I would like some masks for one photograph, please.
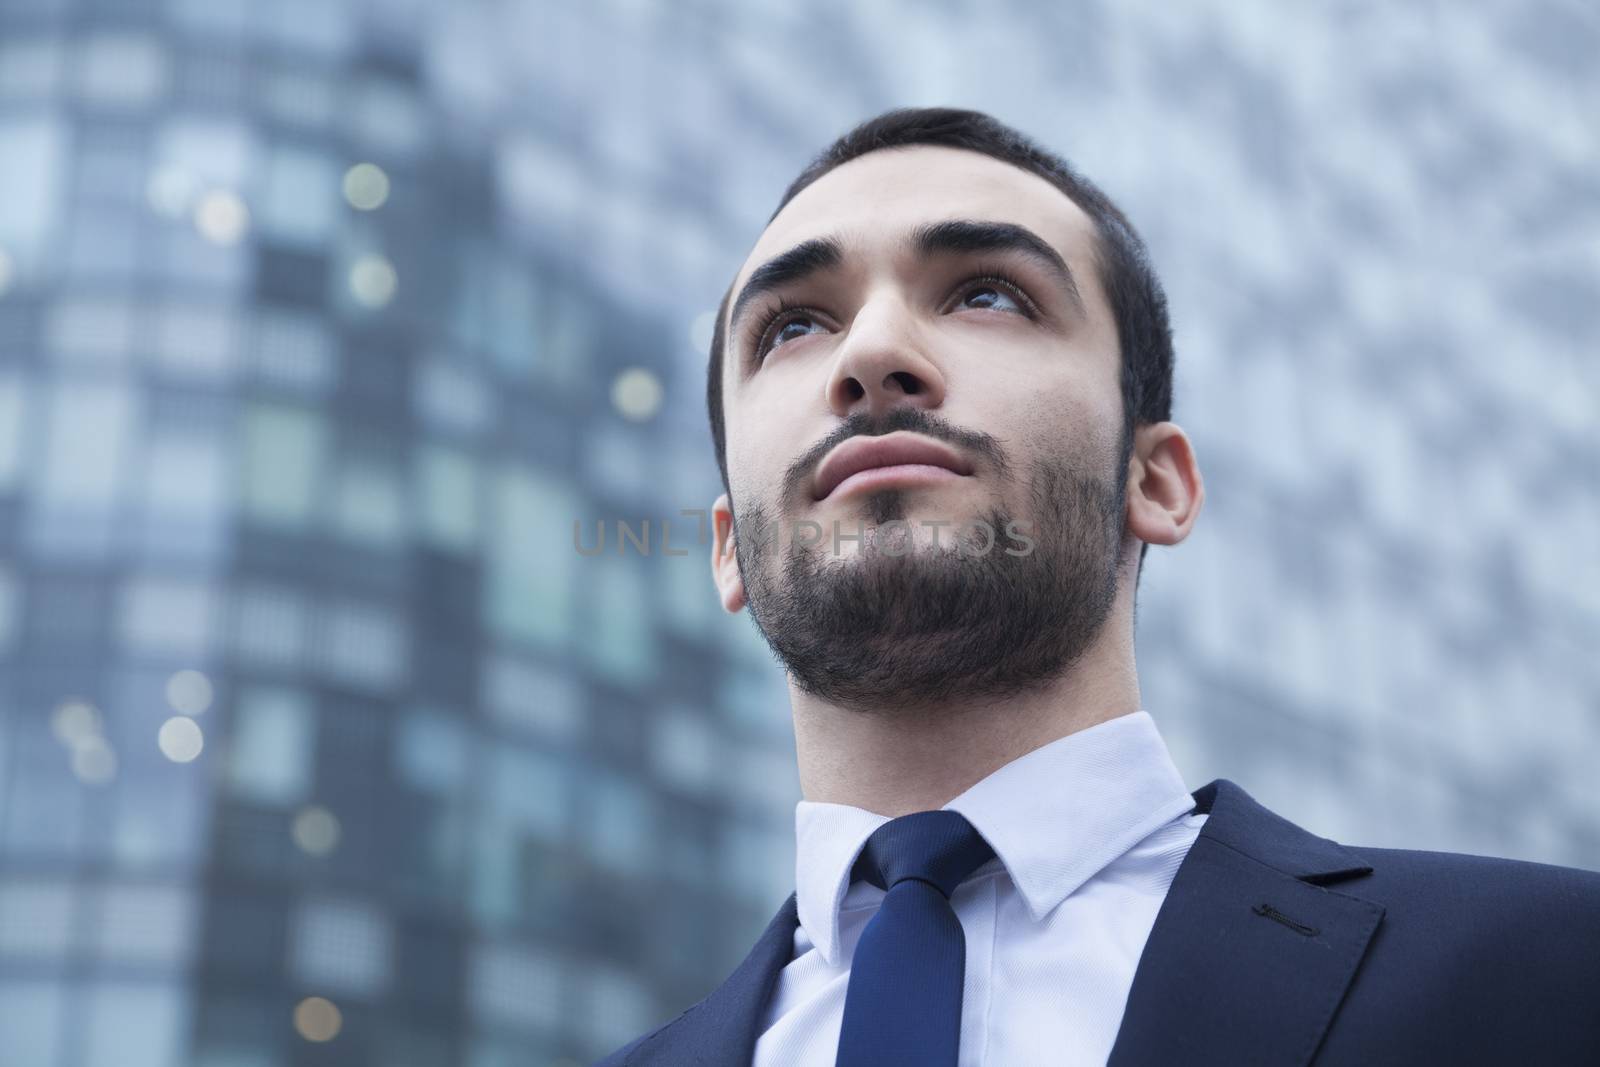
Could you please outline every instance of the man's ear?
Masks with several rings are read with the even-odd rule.
[[[725,610],[734,614],[746,605],[746,600],[743,580],[738,568],[732,526],[732,513],[727,493],[719,495],[714,503],[711,512],[713,531],[711,559],[712,574]]]
[[[1184,431],[1176,424],[1169,421],[1138,426],[1129,468],[1126,523],[1131,534],[1142,542],[1174,546],[1185,539],[1197,520],[1204,501],[1204,484],[1192,444]]]

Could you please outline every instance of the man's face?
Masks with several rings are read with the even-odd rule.
[[[827,173],[792,199],[764,232],[735,278],[722,372],[734,544],[730,553],[720,534],[713,559],[725,607],[749,605],[758,627],[801,689],[844,706],[890,711],[965,696],[1004,696],[1050,680],[1074,664],[1098,635],[1114,603],[1124,536],[1123,414],[1116,329],[1093,262],[1094,224],[1072,201],[1042,178],[981,154],[933,145],[871,152]],[[818,237],[838,240],[842,257],[811,257],[823,265],[741,304],[738,295],[764,264]],[[873,437],[912,450],[842,465],[840,460]],[[897,465],[838,479],[856,465],[894,461]],[[779,298],[789,309],[765,326]],[[933,234],[920,251],[912,235]]]

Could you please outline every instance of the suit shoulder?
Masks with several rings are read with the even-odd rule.
[[[1350,850],[1367,859],[1376,867],[1400,875],[1433,878],[1449,875],[1467,876],[1480,883],[1513,886],[1520,889],[1541,888],[1579,900],[1600,901],[1600,871],[1519,859],[1455,852],[1371,847],[1348,845]]]
[[[1567,919],[1595,932],[1595,940],[1600,943],[1600,872],[1527,860],[1452,852],[1346,846],[1373,866],[1374,872],[1350,884],[1352,892],[1396,908],[1414,903],[1432,910],[1494,916],[1514,927],[1519,915],[1536,924]]]
[[[627,1067],[636,1053],[649,1043],[699,1007],[699,1002],[654,1029],[636,1038],[627,1044],[594,1063],[590,1067]]]

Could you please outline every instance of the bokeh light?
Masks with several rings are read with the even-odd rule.
[[[391,187],[387,174],[375,164],[364,162],[350,167],[343,177],[343,193],[348,203],[359,210],[367,211],[376,210],[386,202]]]
[[[53,733],[63,744],[75,747],[98,736],[102,728],[101,714],[93,705],[81,700],[73,699],[60,703],[52,713],[51,724]]]
[[[307,853],[320,856],[329,854],[336,848],[340,837],[340,825],[338,819],[327,809],[318,805],[309,805],[297,812],[291,827],[291,836],[297,846]]]
[[[158,732],[158,745],[162,753],[171,761],[181,763],[191,762],[198,757],[203,748],[203,734],[197,723],[192,719],[185,716],[175,716],[165,721]]]
[[[249,212],[242,199],[236,194],[227,190],[211,190],[202,197],[195,208],[195,223],[198,230],[207,240],[220,245],[230,245],[236,243],[244,236],[249,224]]]
[[[633,421],[645,421],[654,416],[661,404],[663,391],[660,379],[653,371],[640,367],[635,367],[622,371],[613,381],[611,395],[613,404],[623,416]]]
[[[214,696],[213,687],[208,677],[200,671],[192,669],[184,669],[174,673],[167,681],[165,689],[167,700],[173,709],[187,715],[197,715],[203,713],[211,706]]]
[[[367,254],[358,258],[352,266],[349,279],[351,292],[360,303],[370,308],[380,308],[388,303],[393,297],[397,287],[397,277],[394,267],[386,257],[376,254]]]
[[[117,759],[114,751],[103,738],[96,736],[87,739],[74,747],[71,759],[72,770],[79,779],[89,785],[105,785],[115,777],[117,770]]]
[[[308,1041],[319,1042],[329,1041],[336,1037],[342,1028],[342,1016],[337,1006],[325,998],[318,996],[306,997],[298,1003],[294,1011],[294,1025],[297,1032]]]

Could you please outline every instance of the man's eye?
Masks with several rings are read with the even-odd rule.
[[[780,321],[775,319],[772,325],[763,331],[764,343],[758,348],[757,357],[762,357],[769,351],[785,342],[802,336],[812,331],[791,332],[791,327],[820,326],[809,314],[795,314]]]
[[[961,298],[957,305],[983,309],[1006,310],[1031,318],[1036,314],[1036,308],[1017,282],[1001,274],[989,273],[966,279],[958,293]],[[807,309],[792,306],[780,299],[779,304],[758,329],[755,359],[760,362],[772,349],[814,331],[809,328],[825,329]],[[984,301],[976,305],[967,303],[975,295]],[[800,332],[794,332],[793,327],[800,327]]]
[[[1032,310],[1030,303],[1015,283],[998,275],[986,275],[977,278],[969,279],[961,293],[961,305],[1004,310],[1010,309],[1027,316]],[[975,295],[987,296],[985,302],[970,306],[967,302]]]

